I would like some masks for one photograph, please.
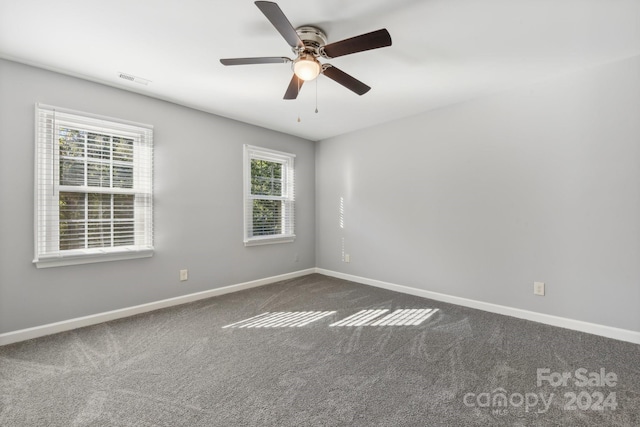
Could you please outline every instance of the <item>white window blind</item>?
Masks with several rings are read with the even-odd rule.
[[[38,267],[46,267],[151,256],[153,252],[153,127],[40,104],[36,104],[35,213],[35,262]]]
[[[246,246],[274,243],[292,242],[295,238],[294,227],[294,201],[295,197],[294,164],[295,155],[248,145],[244,145],[244,242]]]

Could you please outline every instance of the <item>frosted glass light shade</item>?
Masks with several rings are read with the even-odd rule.
[[[320,71],[320,65],[315,59],[311,59],[301,58],[294,63],[293,69],[296,76],[302,80],[307,81],[315,79],[319,75]]]

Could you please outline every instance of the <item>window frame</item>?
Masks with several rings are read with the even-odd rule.
[[[154,251],[153,242],[153,126],[37,103],[35,110],[35,147],[34,264],[39,268],[52,267],[139,258],[151,257]],[[109,166],[109,186],[91,186],[86,172],[89,164],[106,164],[102,158],[92,158],[89,154],[88,139],[83,144],[83,156],[78,158],[85,171],[82,185],[61,184],[60,169],[62,156],[59,141],[61,128],[110,136]],[[92,221],[87,217],[90,206],[87,202],[90,194],[110,194],[111,224],[118,222],[115,216],[115,195],[133,195],[132,244],[115,246],[114,241],[117,227],[109,227],[110,246],[89,247],[88,240]],[[85,226],[85,248],[71,249],[60,249],[60,193],[71,193],[84,194]],[[115,138],[132,139],[131,188],[113,186],[116,165],[119,161],[114,158],[113,142]]]
[[[294,242],[296,237],[295,232],[295,173],[294,164],[295,154],[278,151],[245,144],[243,159],[243,184],[244,218],[243,226],[244,238],[244,246],[252,246]],[[253,195],[251,191],[251,162],[255,159],[283,164],[282,177],[282,196]],[[253,236],[253,203],[255,199],[262,200],[278,200],[282,202],[281,222],[283,232],[279,234]]]

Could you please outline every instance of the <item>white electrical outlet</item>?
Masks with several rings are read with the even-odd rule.
[[[541,282],[534,282],[534,293],[535,295],[544,296],[545,294],[545,283]]]
[[[349,254],[345,254],[344,257],[344,261],[345,263],[349,263],[350,261],[350,256]]]
[[[188,270],[186,269],[182,269],[184,270],[180,270],[179,277],[180,275],[180,281],[187,281],[188,279]]]

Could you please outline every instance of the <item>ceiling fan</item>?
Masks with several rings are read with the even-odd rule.
[[[318,58],[330,59],[368,50],[391,46],[392,42],[390,35],[386,29],[382,29],[333,43],[327,44],[327,38],[323,31],[314,26],[303,26],[295,29],[276,3],[267,1],[254,1],[257,6],[291,47],[296,57],[292,59],[285,57],[265,57],[220,59],[221,63],[226,66],[235,65],[282,63],[291,63],[294,74],[283,98],[287,100],[296,99],[304,82],[313,80],[321,73],[359,95],[367,93],[371,88],[362,82],[328,63],[321,64]]]

